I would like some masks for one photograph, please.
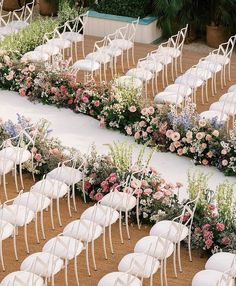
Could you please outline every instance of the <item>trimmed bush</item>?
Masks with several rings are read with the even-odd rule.
[[[90,7],[94,9],[96,11],[102,13],[117,15],[131,17],[137,18],[138,17],[142,18],[151,13],[151,0],[102,0],[98,1],[94,0],[90,0]]]

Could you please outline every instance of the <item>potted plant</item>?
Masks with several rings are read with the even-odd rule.
[[[46,16],[56,16],[58,12],[59,4],[59,0],[39,0],[39,11],[41,15]]]
[[[236,22],[235,12],[236,10],[236,5],[235,0],[208,0],[206,1],[208,8],[206,12],[208,15],[208,19],[206,29],[206,36],[207,44],[212,47],[216,48],[222,43],[227,41],[231,32],[235,28]]]

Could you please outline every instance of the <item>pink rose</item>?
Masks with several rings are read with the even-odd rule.
[[[142,121],[139,122],[139,127],[141,127],[141,128],[146,126],[146,122],[142,120]]]
[[[167,130],[166,135],[167,138],[171,138],[173,133],[175,132],[172,130]]]
[[[152,189],[148,188],[144,190],[144,195],[148,196],[149,195],[152,193]]]
[[[148,135],[148,133],[144,131],[142,131],[142,135],[145,139]]]
[[[203,132],[198,132],[196,135],[196,139],[199,140],[203,139],[205,135],[205,133]]]
[[[208,159],[209,158],[212,158],[213,156],[213,152],[211,151],[210,150],[207,154]]]
[[[179,132],[173,132],[172,136],[171,137],[172,141],[178,141],[180,138],[180,136]]]
[[[184,155],[183,154],[183,149],[181,148],[177,150],[177,154],[180,156]]]
[[[191,146],[193,147],[190,147],[190,151],[191,153],[195,153],[196,150],[195,147]]]
[[[155,110],[154,107],[150,106],[147,111],[149,115],[153,115]]]
[[[40,161],[42,159],[42,155],[38,153],[36,153],[34,157],[36,161]]]
[[[146,180],[142,180],[141,183],[141,187],[147,187],[148,185],[148,184]]]
[[[149,127],[148,126],[146,130],[148,133],[152,133],[153,132],[153,128],[150,126]]]
[[[219,135],[219,131],[218,130],[214,130],[212,133],[213,136],[218,137]]]
[[[210,224],[206,224],[204,225],[203,225],[202,229],[204,230],[208,230],[210,228]]]
[[[100,101],[98,100],[97,99],[94,103],[95,108],[96,107],[99,107],[100,105]]]
[[[126,126],[126,132],[128,135],[132,135],[132,129],[129,125],[127,128]]]
[[[206,120],[204,119],[200,119],[199,122],[199,126],[202,127],[206,126]]]
[[[117,181],[117,177],[116,173],[111,173],[109,177],[108,178],[109,182],[111,183],[115,183]]]
[[[133,113],[137,111],[135,110],[137,110],[135,106],[130,106],[129,109],[129,111]]]
[[[104,196],[100,193],[97,193],[94,197],[96,201],[100,201],[103,197]]]
[[[101,184],[100,184],[104,192],[107,192],[109,189],[109,184],[105,179],[102,183],[101,181]]]
[[[148,115],[148,109],[147,108],[144,108],[141,110],[141,114],[145,116]]]
[[[224,236],[221,241],[222,241],[222,244],[225,245],[229,245],[231,241],[229,237],[225,236]]]
[[[207,163],[209,163],[207,159],[203,159],[202,162],[202,164],[205,166],[209,164]]]
[[[163,192],[159,191],[157,192],[153,195],[153,197],[154,199],[159,200],[164,196]]]
[[[171,196],[172,195],[172,191],[169,189],[164,189],[164,192],[165,196]]]
[[[175,151],[175,147],[173,143],[171,143],[169,149],[172,153],[173,152]]]
[[[227,150],[226,149],[222,149],[221,153],[222,155],[226,155],[227,154]]]
[[[214,204],[209,204],[208,207],[208,209],[214,211],[216,209],[216,205]]]
[[[20,96],[24,97],[25,95],[26,97],[26,90],[24,88],[20,88],[19,91]]]
[[[192,135],[193,135],[192,131],[188,130],[186,134],[186,138],[191,139],[192,139]]]
[[[176,141],[172,144],[174,144],[175,148],[179,148],[181,145],[182,144],[178,141]]]
[[[225,225],[222,223],[217,223],[216,225],[216,229],[221,232],[225,230]]]
[[[213,233],[207,230],[204,230],[203,233],[204,238],[209,238],[211,235]]]
[[[84,183],[84,187],[86,191],[87,190],[91,187],[91,183],[89,181],[85,181]]]
[[[201,146],[202,149],[206,149],[207,148],[207,144],[206,143],[202,143]]]
[[[212,246],[213,242],[213,240],[211,239],[207,239],[205,242],[206,248],[208,249]]]
[[[207,134],[205,138],[206,138],[207,141],[211,141],[212,140],[212,136],[208,134]]]
[[[141,139],[140,138],[140,133],[138,132],[137,131],[134,135],[135,140]]]
[[[222,166],[227,166],[228,165],[228,161],[225,159],[223,160],[222,161]]]
[[[84,97],[83,95],[81,99],[84,103],[88,103],[89,102],[88,97],[87,98],[84,94]]]
[[[200,234],[202,231],[200,227],[196,227],[194,230],[195,235],[196,234]]]

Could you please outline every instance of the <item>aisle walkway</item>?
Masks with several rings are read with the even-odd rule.
[[[29,101],[25,98],[20,97],[16,92],[4,91],[0,90],[0,118],[5,120],[9,119],[16,120],[16,113],[22,114],[33,119],[35,122],[41,118],[45,118],[52,123],[53,135],[59,137],[63,144],[69,146],[77,148],[82,152],[86,152],[89,145],[95,143],[96,146],[99,153],[106,153],[108,150],[105,145],[114,141],[127,141],[133,144],[138,151],[141,146],[134,142],[133,138],[125,136],[117,132],[105,129],[100,129],[98,121],[88,116],[74,113],[70,110],[64,109],[59,109],[53,106],[47,106],[40,104],[35,104]],[[212,175],[209,182],[209,187],[213,188],[222,181],[226,179],[226,177],[214,167],[194,166],[190,159],[184,157],[180,157],[174,154],[168,153],[155,152],[152,160],[151,165],[156,167],[168,181],[174,183],[178,181],[184,184],[182,196],[186,194],[185,190],[187,185],[187,175],[188,171],[202,170]],[[229,180],[236,183],[236,177],[228,177]]]

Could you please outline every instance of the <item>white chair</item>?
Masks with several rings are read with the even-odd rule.
[[[102,205],[101,202],[99,202],[93,206],[88,208],[82,213],[80,218],[83,220],[90,220],[96,224],[100,225],[103,229],[103,244],[105,259],[107,259],[106,242],[106,227],[108,227],[110,247],[111,248],[111,252],[114,253],[112,239],[112,234],[111,230],[112,224],[113,224],[119,219],[120,215],[118,211],[109,206]]]
[[[230,81],[231,79],[231,59],[232,55],[236,40],[236,35],[233,36],[232,35],[226,43],[222,43],[217,50],[214,50],[210,55],[206,57],[206,60],[214,63],[215,62],[223,66],[223,76],[225,86],[226,84],[226,68],[228,65],[228,76]]]
[[[134,248],[134,252],[137,253],[144,253],[154,257],[160,261],[161,263],[160,265],[161,269],[160,273],[161,277],[161,285],[163,285],[163,281],[165,278],[165,284],[168,285],[167,280],[167,275],[166,262],[167,258],[171,256],[173,254],[174,250],[174,244],[170,241],[157,236],[146,236],[137,241],[137,242]]]
[[[79,219],[81,220],[76,220],[71,222],[65,227],[63,231],[63,235],[66,236],[71,237],[78,240],[82,242],[84,242],[85,246],[86,256],[86,263],[87,267],[88,275],[91,276],[89,260],[89,243],[91,243],[92,255],[93,262],[95,271],[97,268],[95,259],[94,242],[95,240],[101,236],[103,232],[103,228],[98,224],[91,220]]]
[[[85,57],[84,46],[84,37],[86,25],[87,24],[88,12],[87,12],[83,14],[82,14],[74,19],[74,20],[67,21],[64,26],[64,29],[60,36],[62,39],[69,40],[71,43],[72,41],[72,50],[73,52],[73,47],[74,45],[75,57],[76,61],[78,58],[78,48],[77,44],[81,42],[82,46],[82,51],[83,57]]]
[[[52,284],[50,285],[54,286],[54,277],[64,266],[64,261],[60,258],[50,253],[44,252],[38,252],[32,254],[25,258],[21,264],[20,269],[21,271],[25,271],[33,273],[45,279],[45,283],[47,286],[47,282],[50,278]]]
[[[158,92],[157,78],[160,72],[162,72],[162,82],[164,86],[164,67],[161,63],[150,59],[149,56],[151,55],[147,54],[148,55],[144,58],[140,59],[139,60],[137,64],[137,68],[142,68],[147,70],[154,74],[155,80],[155,87]]]
[[[177,107],[182,106],[182,105],[184,102],[184,97],[181,95],[177,93],[170,92],[164,91],[165,92],[161,92],[155,95],[154,102],[154,103],[159,104],[166,104],[175,105]]]
[[[30,51],[24,54],[21,58],[21,62],[38,63],[45,63],[49,61],[50,59],[50,57],[48,53],[38,50],[33,50],[35,51]]]
[[[77,258],[80,254],[84,248],[83,243],[78,240],[71,237],[65,236],[64,236],[60,234],[46,242],[42,250],[44,252],[46,252],[54,255],[64,260],[65,272],[65,285],[68,286],[68,264],[69,260],[74,260],[74,268],[76,280],[77,285],[79,286],[78,269],[77,262]]]
[[[97,285],[98,286],[119,286],[117,285],[124,286],[141,286],[142,284],[142,282],[135,276],[127,273],[121,272],[111,272],[102,277],[99,281]]]
[[[72,216],[71,212],[70,201],[70,189],[68,185],[63,182],[56,180],[48,178],[44,175],[43,179],[34,184],[31,188],[30,192],[35,192],[48,197],[51,200],[50,211],[52,228],[55,229],[53,215],[53,202],[54,198],[56,201],[56,205],[59,224],[61,227],[62,225],[61,219],[60,204],[60,199],[67,195],[68,207],[68,209],[70,217]]]
[[[40,213],[41,228],[42,230],[43,239],[45,239],[44,223],[43,216],[44,210],[48,208],[51,204],[51,200],[47,197],[46,196],[36,192],[27,192],[23,193],[22,191],[13,201],[13,205],[21,205],[33,211],[35,215],[35,229],[37,242],[39,243],[38,228],[38,213]]]
[[[236,84],[231,86],[230,86],[228,90],[228,92],[236,92]]]
[[[204,270],[199,272],[194,276],[191,286],[234,286],[234,280],[231,276],[226,273],[218,272],[220,271],[210,270]]]
[[[130,239],[128,216],[129,212],[133,209],[136,208],[136,217],[138,225],[138,228],[140,228],[139,215],[139,200],[135,195],[136,191],[138,187],[133,189],[128,186],[130,186],[132,182],[134,182],[138,185],[140,181],[134,177],[135,172],[131,176],[127,176],[125,184],[117,186],[114,190],[111,189],[109,193],[103,197],[100,201],[101,204],[105,206],[111,207],[118,211],[119,213],[119,229],[120,233],[121,243],[124,243],[123,239],[122,228],[122,212],[126,213],[125,214],[125,222],[128,239]]]
[[[9,200],[5,202],[0,206],[0,219],[5,221],[9,223],[14,226],[15,230],[18,227],[23,227],[24,229],[24,237],[26,249],[27,253],[29,253],[28,236],[27,226],[34,218],[34,212],[28,208],[22,205],[18,205],[14,204],[13,203],[14,200]],[[18,260],[17,256],[16,245],[16,239],[14,239],[14,246],[16,258]]]
[[[80,182],[82,181],[83,182],[84,177],[82,168],[83,168],[85,163],[84,159],[80,166],[77,169],[76,166],[78,160],[78,156],[76,153],[73,158],[58,164],[58,167],[54,169],[47,174],[47,178],[55,180],[60,181],[67,184],[67,185],[72,187],[72,197],[75,211],[77,211],[77,209],[75,197],[75,185]],[[84,188],[84,184],[82,184],[82,190],[85,203],[86,201],[86,196]],[[71,166],[67,165],[71,164]]]
[[[125,52],[126,50],[127,56],[127,63],[129,69],[129,54],[130,48],[132,52],[132,56],[133,64],[135,64],[134,53],[134,44],[137,27],[137,26],[139,22],[139,17],[138,19],[123,27],[119,29],[118,28],[118,33],[117,37],[110,42],[109,46],[116,49],[118,48],[123,50]]]
[[[213,270],[221,272],[225,272],[231,269],[228,273],[231,276],[235,278],[236,276],[236,270],[235,265],[236,267],[236,261],[235,254],[227,252],[220,252],[213,254],[207,261],[204,268],[207,270]]]
[[[8,27],[9,27],[14,31],[18,31],[26,27],[31,23],[32,19],[34,6],[35,4],[35,0],[34,0],[31,2],[26,4],[26,5],[19,9],[12,12],[12,20],[8,23]]]
[[[104,52],[104,47],[108,46],[107,45],[107,37],[104,37],[102,40],[96,41],[94,45],[93,52],[90,53],[86,55],[85,60],[90,60],[91,62],[95,61],[97,62],[101,65],[103,65],[103,69],[104,79],[106,82],[106,75],[107,65],[111,64],[110,65],[112,77],[113,77],[113,60],[112,56],[107,53]],[[100,74],[100,81],[102,80],[101,73]]]
[[[38,275],[35,274],[27,271],[17,271],[10,273],[1,281],[0,286],[41,286],[45,286],[43,278]]]
[[[22,172],[22,164],[30,160],[31,160],[32,174],[34,180],[34,165],[33,158],[34,160],[33,153],[28,149],[34,147],[36,138],[38,134],[38,131],[37,126],[33,127],[33,126],[28,130],[32,131],[32,136],[28,133],[27,129],[23,129],[18,135],[3,142],[2,147],[0,151],[0,158],[10,160],[14,162],[15,178],[15,182],[17,191],[18,193],[19,187],[18,189],[17,174],[17,170],[16,166],[19,166],[19,172],[20,176],[21,188],[24,189],[24,186]]]
[[[3,255],[3,241],[8,238],[12,236],[13,237],[14,245],[14,250],[16,259],[18,259],[17,254],[15,240],[16,238],[15,227],[10,223],[1,219],[0,220],[0,258],[2,266],[3,271],[5,271],[5,267]]]
[[[147,99],[148,93],[148,85],[151,80],[152,90],[153,95],[154,93],[154,79],[155,77],[153,73],[148,70],[143,68],[138,67],[136,68],[130,69],[126,74],[126,76],[130,76],[138,79],[142,81],[144,86],[145,86],[145,93]]]
[[[60,49],[59,47],[48,44],[44,44],[36,47],[34,51],[38,53],[32,53],[32,55],[31,57],[37,56],[39,51],[41,53],[38,57],[39,59],[43,59],[40,61],[47,62],[49,61],[53,63],[55,57],[60,55]]]
[[[189,258],[192,262],[191,247],[191,229],[195,211],[200,195],[200,190],[197,197],[193,200],[186,203],[183,208],[181,215],[177,217],[172,220],[165,220],[157,222],[150,230],[150,235],[154,236],[158,236],[162,238],[166,239],[174,243],[174,256],[173,256],[175,276],[177,277],[176,264],[176,251],[177,251],[179,267],[180,271],[182,272],[181,258],[180,253],[180,245],[181,241],[188,237],[188,246]],[[183,221],[184,217],[187,217],[186,221]]]
[[[9,173],[13,170],[15,166],[13,161],[8,159],[2,158],[0,158],[0,183],[3,184],[3,188],[6,200],[8,200],[7,190],[6,185],[7,185],[6,180],[6,175]]]
[[[118,268],[119,272],[126,272],[130,274],[141,278],[142,281],[145,278],[150,279],[150,286],[153,286],[153,276],[158,270],[160,266],[160,262],[154,257],[144,253],[129,253],[123,257],[119,263]]]
[[[0,15],[0,39],[2,39],[6,36],[12,33],[13,32],[11,28],[9,27],[8,26],[9,21],[10,23],[11,17],[12,12],[9,12],[9,13],[2,15]]]

